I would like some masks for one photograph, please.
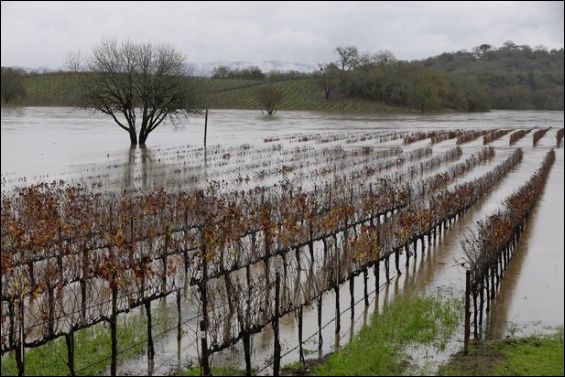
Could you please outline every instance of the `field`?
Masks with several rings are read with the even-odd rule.
[[[262,80],[227,79],[217,79],[197,78],[194,84],[198,86],[198,92],[202,94],[202,99],[210,109],[259,109],[256,93],[259,88],[266,86],[272,86],[282,91],[283,97],[282,103],[276,108],[280,110],[306,110],[382,112],[408,111],[404,109],[397,109],[375,101],[349,100],[341,98],[326,101],[322,90],[315,79],[309,78],[302,78],[276,81]],[[68,73],[47,73],[45,74],[34,74],[25,78],[26,97],[16,104],[30,106],[79,106],[79,91],[75,88],[72,75]]]

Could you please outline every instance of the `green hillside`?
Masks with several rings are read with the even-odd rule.
[[[207,102],[210,108],[253,109],[259,109],[256,97],[256,93],[259,88],[266,86],[271,86],[283,92],[283,99],[278,110],[313,110],[336,111],[371,111],[376,112],[400,110],[407,110],[391,107],[377,101],[367,101],[356,99],[331,99],[326,101],[322,90],[314,79],[310,78],[276,81],[275,82],[256,80],[226,79],[209,79],[203,80],[203,87],[206,94]]]
[[[335,99],[325,100],[322,90],[313,78],[302,78],[290,80],[271,81],[266,80],[225,79],[199,78],[195,81],[208,107],[215,109],[260,109],[256,97],[256,91],[260,88],[266,86],[272,86],[282,91],[283,95],[283,100],[277,110],[304,110],[377,112],[390,111],[408,111],[410,110],[389,106],[381,102],[356,99]],[[80,92],[74,85],[72,73],[56,72],[58,73],[29,74],[24,76],[25,96],[12,102],[14,105],[33,106],[80,106]]]
[[[426,59],[420,63],[427,68],[437,70],[472,80],[484,88],[490,99],[492,108],[505,109],[564,110],[564,48],[549,51],[542,46],[532,48],[527,45],[518,45],[509,40],[499,48],[486,44],[481,45],[470,51],[461,51],[446,53]]]
[[[78,106],[80,102],[80,93],[74,85],[72,74],[63,72],[56,73],[30,74],[24,76],[25,97],[19,100],[18,104],[29,106]]]
[[[288,72],[262,73],[258,67],[233,71],[226,67],[217,68],[214,78],[193,78],[200,98],[208,108],[239,109],[259,109],[257,90],[270,86],[282,92],[283,101],[277,106],[277,110],[308,110],[384,112],[388,111],[433,112],[450,110],[459,111],[487,111],[491,109],[517,109],[564,110],[564,48],[547,51],[543,46],[531,47],[507,41],[504,45],[498,48],[485,44],[476,47],[470,52],[465,50],[446,53],[419,61],[398,61],[392,54],[384,56],[376,54],[367,58],[359,54],[356,47],[338,48],[338,52],[344,50],[351,51],[355,59],[350,56],[347,61],[327,63],[318,71],[312,73]],[[80,106],[80,91],[75,87],[73,73],[26,73],[16,68],[2,67],[2,102],[23,106]]]

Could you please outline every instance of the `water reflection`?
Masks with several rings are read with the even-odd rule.
[[[138,190],[149,190],[155,183],[155,175],[153,174],[154,166],[157,164],[152,157],[153,152],[150,147],[144,146],[137,148],[136,146],[132,146],[127,149],[124,158],[122,183],[121,188],[123,192],[134,192]]]
[[[208,169],[206,159],[206,151],[203,152],[203,159],[199,159],[201,162],[190,165],[177,163],[168,161],[163,161],[163,152],[156,148],[147,146],[137,148],[134,146],[123,151],[120,159],[121,163],[113,165],[110,171],[106,173],[107,177],[107,183],[101,188],[104,190],[111,190],[114,185],[122,192],[133,193],[143,191],[147,191],[161,187],[167,187],[167,191],[173,193],[179,191],[190,191],[197,188],[201,188],[207,186],[208,174]],[[122,173],[118,173],[115,168],[119,168]]]
[[[510,261],[496,298],[491,307],[490,320],[485,336],[490,339],[499,339],[509,335],[528,335],[532,333],[550,331],[552,327],[563,325],[564,302],[563,292],[564,282],[563,246],[564,210],[563,183],[564,179],[563,150],[556,150],[556,162],[550,172],[549,178],[542,194],[542,198],[534,208]]]
[[[510,305],[515,295],[516,286],[521,274],[522,269],[528,253],[528,239],[531,237],[532,227],[527,225],[514,251],[496,293],[496,299],[490,304],[490,313],[486,314],[485,330],[479,332],[485,334],[485,339],[497,340],[503,338],[508,331],[509,321],[509,313]],[[536,207],[531,216],[535,218]]]

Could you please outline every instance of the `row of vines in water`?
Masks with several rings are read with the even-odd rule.
[[[479,332],[483,325],[484,314],[489,312],[491,301],[495,299],[499,285],[533,208],[540,197],[555,159],[555,152],[552,148],[546,155],[540,167],[527,182],[506,199],[502,204],[502,208],[485,219],[478,222],[474,230],[469,233],[462,242],[463,257],[468,276],[466,313],[468,317],[466,332],[466,342],[470,334],[471,314],[473,319],[475,337],[479,337]]]

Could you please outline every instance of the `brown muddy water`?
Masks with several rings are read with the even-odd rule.
[[[3,108],[1,118],[1,168],[3,193],[14,187],[44,181],[62,180],[87,184],[97,190],[143,189],[163,185],[172,190],[206,186],[209,181],[223,179],[231,185],[252,186],[256,181],[263,185],[276,183],[277,176],[260,180],[260,174],[245,172],[250,163],[242,151],[270,146],[265,140],[271,139],[283,149],[292,149],[302,145],[295,141],[302,139],[315,149],[328,145],[316,142],[320,136],[344,135],[350,138],[370,132],[411,132],[452,129],[508,129],[551,128],[535,147],[532,142],[533,131],[513,146],[509,146],[509,134],[491,144],[497,149],[494,163],[502,161],[516,146],[524,149],[524,159],[439,238],[426,247],[425,253],[411,259],[407,267],[402,259],[402,275],[396,277],[387,285],[381,272],[381,291],[379,295],[371,294],[369,307],[364,305],[362,276],[355,279],[355,308],[341,314],[341,331],[336,335],[334,324],[335,300],[334,292],[326,293],[323,302],[323,340],[321,351],[318,342],[317,310],[315,305],[304,311],[304,332],[306,359],[325,354],[345,345],[374,312],[399,294],[441,291],[463,296],[464,272],[457,262],[461,255],[461,240],[476,222],[497,210],[505,199],[527,180],[539,166],[546,152],[556,146],[556,132],[565,125],[563,112],[533,111],[494,111],[478,114],[411,115],[347,114],[300,112],[281,112],[273,117],[264,117],[257,111],[214,110],[209,113],[206,161],[203,152],[204,118],[195,118],[181,128],[164,125],[150,135],[146,149],[130,149],[128,134],[103,115],[67,108]],[[564,155],[562,146],[556,149],[556,162],[552,168],[543,195],[534,210],[500,287],[499,294],[493,305],[484,337],[494,339],[543,331],[564,324]],[[154,375],[165,374],[177,366],[197,362],[196,324],[195,320],[185,323],[185,334],[179,348],[174,331],[157,341]],[[444,352],[433,349],[413,347],[410,351],[421,370],[428,372],[462,346],[463,332],[460,328]],[[253,363],[262,374],[270,374],[273,349],[272,330],[268,328],[253,337]],[[294,315],[289,315],[281,320],[282,365],[298,360],[298,328]],[[238,344],[228,350],[211,356],[212,366],[227,364],[244,367],[242,346]],[[147,359],[143,356],[123,363],[118,369],[120,374],[147,374]],[[490,165],[483,165],[458,179],[458,183],[473,179],[488,171]],[[465,158],[482,148],[482,138],[462,146]],[[341,310],[348,308],[350,300],[349,287],[346,283],[340,291]],[[193,295],[188,294],[183,313],[189,317],[196,313]],[[266,149],[260,155],[263,166],[276,165],[275,156]],[[455,147],[452,139],[433,146],[434,155]],[[157,304],[174,313],[174,302]],[[386,146],[402,146],[401,139],[385,142]],[[424,146],[427,142],[423,141],[403,148],[411,149]],[[368,287],[375,287],[372,271],[369,275]],[[249,183],[243,183],[237,178],[251,175]],[[228,168],[226,150],[234,156]],[[347,147],[343,138],[333,143]],[[360,145],[372,145],[370,139]],[[300,184],[309,185],[306,178]]]

